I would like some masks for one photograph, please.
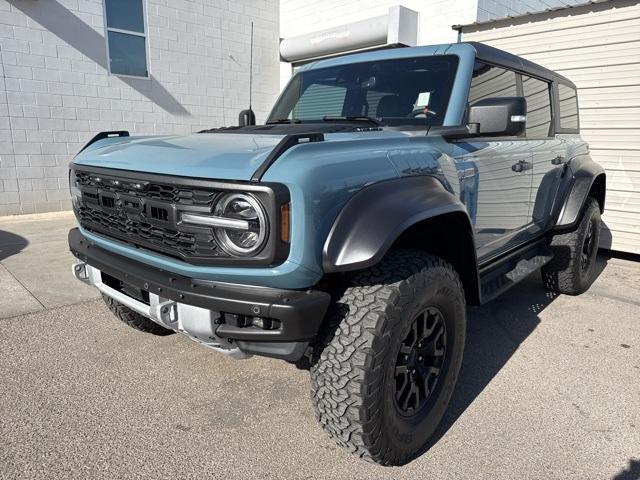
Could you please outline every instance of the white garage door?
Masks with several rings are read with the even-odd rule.
[[[573,81],[578,87],[580,110],[581,135],[590,143],[592,158],[605,167],[607,174],[607,199],[602,246],[623,252],[640,253],[640,2],[612,1],[587,7],[579,7],[521,19],[506,20],[490,24],[464,27],[463,41],[480,41],[524,57],[560,73]]]

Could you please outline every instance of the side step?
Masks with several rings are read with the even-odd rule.
[[[520,252],[516,255],[511,255],[504,259],[498,261],[480,273],[481,287],[481,303],[486,303],[500,295],[535,271],[539,269],[553,259],[553,252],[546,246],[539,245],[530,249]]]

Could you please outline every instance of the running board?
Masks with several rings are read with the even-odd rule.
[[[481,303],[486,303],[500,295],[525,278],[552,260],[553,254],[551,250],[546,246],[539,245],[516,256],[511,256],[482,271],[480,276],[481,284]]]

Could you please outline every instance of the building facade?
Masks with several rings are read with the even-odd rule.
[[[0,215],[66,210],[70,208],[68,189],[68,163],[81,147],[100,130],[126,130],[138,134],[164,134],[187,133],[217,126],[236,124],[239,111],[248,107],[250,23],[254,21],[253,73],[257,80],[253,84],[253,107],[259,121],[264,119],[279,90],[278,44],[279,0],[246,0],[239,2],[214,0],[0,0]]]
[[[577,85],[581,135],[589,142],[591,157],[605,167],[607,178],[606,210],[603,219],[601,247],[640,255],[640,0],[613,0],[503,20],[473,24],[462,28],[462,40],[479,41],[515,53],[558,72],[572,80]]]
[[[325,37],[317,37],[319,44],[322,38],[330,37],[333,31],[338,34],[351,24],[386,15],[394,7],[399,5],[416,13],[416,35],[413,44],[420,45],[455,42],[458,34],[451,29],[452,25],[485,21],[549,9],[587,3],[587,0],[411,0],[356,0],[352,1],[332,0],[280,0],[280,34],[283,39],[288,40],[307,35],[311,32],[322,33]],[[291,72],[283,66],[283,76],[287,77]],[[349,41],[345,39],[345,50],[349,52]]]

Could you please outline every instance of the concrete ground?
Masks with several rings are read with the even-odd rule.
[[[235,362],[177,335],[155,337],[132,330],[113,317],[91,289],[71,278],[71,257],[66,248],[66,231],[75,223],[69,214],[0,219],[0,478],[113,478],[416,479],[514,479],[640,479],[640,263],[602,256],[600,277],[590,291],[580,297],[554,296],[543,289],[536,274],[504,296],[483,307],[470,309],[467,347],[461,377],[436,446],[404,468],[382,468],[355,458],[334,445],[315,423],[309,401],[307,374],[279,361],[261,358]]]

